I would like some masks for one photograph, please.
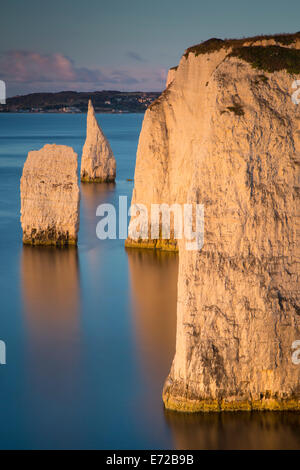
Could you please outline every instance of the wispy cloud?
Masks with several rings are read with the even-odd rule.
[[[142,56],[135,52],[131,51],[130,50],[127,54],[128,57],[137,62],[143,63],[147,61],[142,57]]]
[[[0,79],[6,81],[9,95],[15,94],[28,93],[36,91],[58,91],[71,89],[81,91],[99,90],[104,89],[135,90],[160,90],[164,88],[165,78],[166,73],[163,69],[140,66],[113,68],[104,67],[94,68],[80,67],[76,66],[72,60],[60,53],[50,54],[41,54],[33,51],[13,50],[0,55]],[[135,58],[136,62],[141,62],[138,58],[138,54]]]

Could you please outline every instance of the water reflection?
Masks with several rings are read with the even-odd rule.
[[[70,389],[72,383],[71,376],[78,368],[79,308],[79,289],[77,248],[67,248],[37,247],[23,246],[21,262],[21,277],[25,319],[25,325],[28,331],[27,354],[28,367],[32,379],[38,382],[39,388],[51,391],[55,390]]]
[[[164,424],[168,427],[172,435],[174,449],[300,449],[300,413],[280,413],[264,412],[240,413],[184,414],[163,410],[161,395],[162,387],[171,365],[175,349],[177,285],[178,257],[171,253],[161,253],[148,250],[127,249],[129,267],[132,303],[133,325],[135,332],[135,338],[140,365],[146,385],[143,399],[149,414],[158,434],[163,432]]]
[[[260,450],[264,449],[268,450],[283,449],[300,449],[300,412],[254,412],[250,413],[242,412],[231,413],[191,414],[183,414],[169,411],[165,411],[166,420],[172,431],[175,442],[176,449],[204,449],[208,450],[217,449],[256,449]]]
[[[81,183],[81,196],[85,211],[84,215],[86,219],[92,222],[91,226],[94,226],[96,211],[97,206],[100,204],[110,202],[111,197],[114,192],[116,187],[116,183]]]
[[[133,319],[138,352],[142,367],[151,382],[155,381],[161,385],[165,379],[169,371],[175,350],[176,320],[177,285],[178,257],[175,253],[157,252],[150,250],[127,249],[130,277]],[[161,389],[158,397],[161,399]]]
[[[99,255],[98,250],[103,250],[103,243],[99,243],[96,234],[96,227],[98,220],[96,216],[96,210],[99,205],[105,203],[112,203],[115,193],[115,183],[81,183],[81,205],[82,203],[81,220],[84,216],[84,224],[81,221],[79,237],[79,242],[84,239],[84,249],[88,251],[88,260],[93,273],[96,268],[99,261]]]

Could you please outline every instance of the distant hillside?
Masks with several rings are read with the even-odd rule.
[[[118,113],[121,112],[132,112],[137,113],[142,112],[161,94],[158,92],[131,92],[111,91],[84,92],[65,91],[56,93],[35,93],[27,95],[14,97],[6,99],[6,105],[0,105],[0,112],[87,112],[88,101],[91,97],[96,112]]]

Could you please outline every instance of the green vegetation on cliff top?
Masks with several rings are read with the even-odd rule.
[[[230,48],[238,48],[243,47],[245,43],[250,42],[254,43],[260,40],[268,40],[273,39],[277,42],[283,46],[287,46],[291,44],[300,38],[300,30],[299,32],[292,34],[263,35],[259,36],[249,37],[238,39],[226,39],[224,40],[216,38],[212,38],[199,44],[192,46],[186,50],[184,56],[188,57],[189,53],[193,53],[197,56],[201,54],[207,54],[215,52],[223,48],[229,49]]]
[[[209,54],[224,49],[232,49],[228,57],[237,57],[251,64],[255,68],[263,70],[267,72],[273,72],[281,70],[285,70],[291,74],[300,74],[300,49],[292,49],[285,47],[300,39],[300,32],[293,34],[287,34],[264,36],[257,36],[249,38],[221,40],[223,39],[213,38],[200,44],[191,47],[186,50],[184,56],[186,59],[191,52],[196,56],[203,54]],[[278,45],[257,46],[253,45],[256,41],[263,40],[274,39]],[[251,43],[252,45],[245,46],[244,43]]]
[[[235,48],[228,56],[237,57],[251,64],[252,67],[269,72],[284,70],[291,74],[300,74],[300,50],[287,48],[278,46],[268,46],[264,47],[260,46],[251,46],[247,47]]]

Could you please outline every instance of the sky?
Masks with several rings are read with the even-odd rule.
[[[66,90],[87,91],[103,90],[146,91],[159,91],[164,88],[167,71],[171,66],[177,65],[185,49],[190,46],[212,37],[227,38],[242,37],[250,35],[297,32],[300,28],[300,0],[294,0],[226,0],[84,0],[1,0],[0,57],[0,80],[5,80],[8,96],[38,92],[49,92]]]

